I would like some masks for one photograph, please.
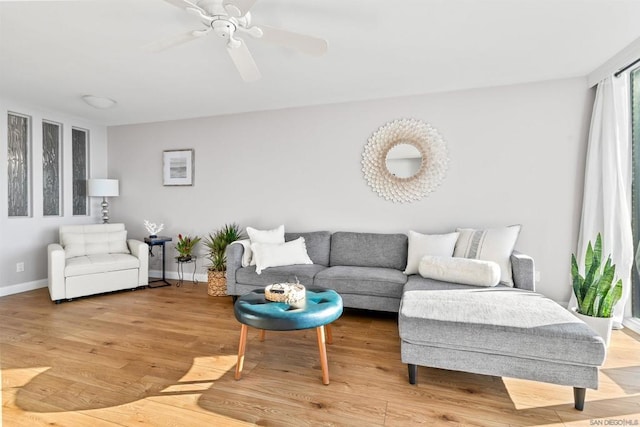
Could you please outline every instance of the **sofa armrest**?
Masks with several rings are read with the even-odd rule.
[[[147,244],[141,241],[133,239],[128,239],[127,244],[132,255],[139,259],[139,265],[138,286],[144,286],[148,285],[148,275],[149,271],[148,260],[149,248]]]
[[[54,243],[48,245],[47,251],[48,267],[48,285],[50,296],[52,301],[57,301],[66,299],[66,295],[64,271],[66,263],[65,250],[60,244]]]
[[[226,249],[226,265],[227,295],[238,295],[239,293],[236,289],[236,271],[242,267],[242,259],[244,251],[243,244],[233,243],[228,245]]]
[[[515,251],[511,255],[512,270],[514,283],[514,287],[526,290],[535,291],[535,266],[533,258],[525,254]]]

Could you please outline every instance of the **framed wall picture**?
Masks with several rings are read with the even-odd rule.
[[[182,150],[165,150],[163,153],[163,186],[193,186],[194,168],[194,149],[184,149]]]

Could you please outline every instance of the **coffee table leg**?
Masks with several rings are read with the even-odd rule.
[[[265,334],[266,334],[264,329],[262,329],[260,330],[259,339],[261,342],[265,340]]]
[[[323,327],[325,328],[326,342],[328,344],[332,344],[333,342],[332,336],[332,332],[330,324],[328,324]]]
[[[326,350],[325,339],[324,326],[316,327],[317,331],[318,347],[319,347],[320,359],[322,371],[322,381],[324,385],[329,385],[329,377],[327,355]]]
[[[241,329],[240,341],[239,345],[238,356],[235,374],[235,379],[239,381],[243,367],[246,345],[247,332],[248,328],[246,324],[242,324]]]

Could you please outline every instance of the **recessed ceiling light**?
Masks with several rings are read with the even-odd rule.
[[[87,104],[95,108],[100,109],[108,109],[113,107],[118,103],[110,98],[101,97],[90,95],[85,95],[81,97]]]

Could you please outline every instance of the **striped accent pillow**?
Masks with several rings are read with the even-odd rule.
[[[521,228],[520,224],[507,227],[487,229],[482,230],[474,229],[466,229],[460,228],[456,230],[460,234],[456,243],[453,256],[456,257],[476,259],[496,262],[500,267],[501,272],[500,277],[500,282],[506,285],[513,287],[512,271],[510,258],[515,246]]]

